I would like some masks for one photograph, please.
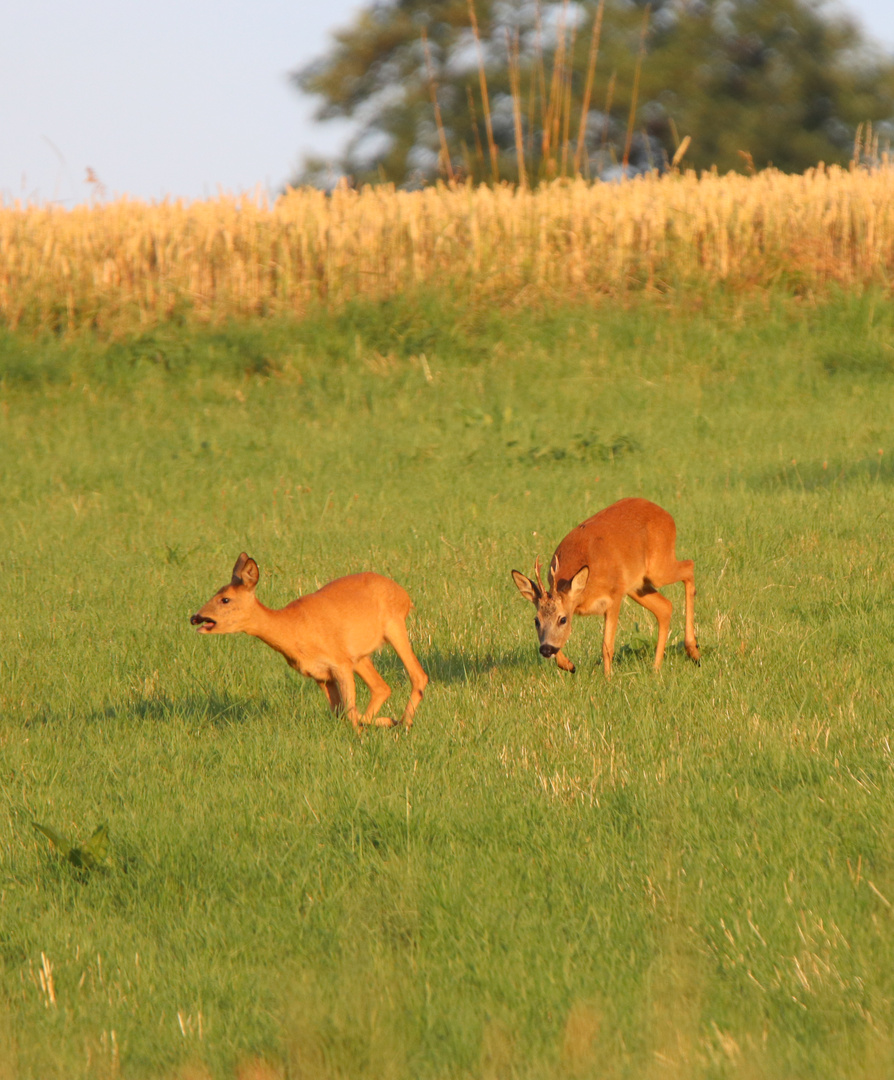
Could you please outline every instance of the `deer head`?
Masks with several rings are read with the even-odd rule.
[[[254,594],[259,578],[259,567],[244,551],[236,561],[230,583],[221,588],[190,620],[199,633],[235,633],[244,631],[258,610],[258,603]]]
[[[557,655],[570,637],[572,618],[587,583],[589,572],[588,566],[581,567],[570,579],[564,579],[559,575],[558,558],[554,557],[551,564],[548,578],[549,588],[544,588],[540,575],[540,558],[535,561],[535,581],[516,571],[512,570],[512,577],[521,595],[536,606],[535,625],[540,643],[539,650],[544,657],[550,658]]]

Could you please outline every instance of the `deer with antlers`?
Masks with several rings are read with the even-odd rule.
[[[676,560],[676,525],[671,515],[659,506],[643,498],[625,498],[606,508],[577,526],[561,541],[551,561],[547,589],[540,578],[540,559],[535,560],[535,581],[513,569],[512,577],[521,595],[536,606],[535,625],[539,639],[541,656],[554,659],[560,668],[573,673],[576,667],[562,652],[570,636],[573,615],[604,615],[603,664],[606,677],[610,677],[620,610],[625,594],[651,612],[658,621],[658,639],[653,668],[661,668],[670,626],[672,603],[657,590],[668,584],[683,581],[685,589],[685,651],[694,662],[700,662],[694,619],[694,565],[692,560]]]

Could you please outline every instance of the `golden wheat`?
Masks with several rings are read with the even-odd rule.
[[[124,199],[65,210],[50,206],[0,206],[0,322],[10,327],[72,329],[152,322],[184,311],[206,320],[262,313],[306,313],[320,304],[335,305],[359,296],[384,298],[419,286],[475,292],[498,301],[529,295],[617,296],[632,290],[698,288],[720,282],[730,288],[764,288],[782,279],[799,288],[889,286],[894,280],[894,169],[887,163],[875,170],[818,168],[800,176],[768,170],[752,176],[687,173],[645,177],[619,184],[561,180],[535,188],[440,186],[410,193],[381,186],[324,193],[310,189],[291,190],[272,204],[248,197],[148,204]]]

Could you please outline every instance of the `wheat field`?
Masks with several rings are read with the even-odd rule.
[[[894,271],[894,172],[885,158],[877,169],[819,167],[799,176],[768,170],[751,176],[684,173],[643,177],[616,185],[565,179],[538,187],[442,185],[408,193],[388,186],[333,190],[293,189],[271,203],[261,198],[223,196],[208,201],[145,203],[124,198],[71,208],[11,205],[0,208],[0,322],[12,329],[50,329],[62,333],[88,327],[107,332],[187,315],[208,321],[259,314],[303,315],[359,297],[386,298],[429,286],[522,304],[529,295],[587,298],[722,282],[728,289],[764,289],[780,283],[796,292],[890,284]]]

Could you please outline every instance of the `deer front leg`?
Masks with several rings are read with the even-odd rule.
[[[603,649],[602,647],[604,671],[606,678],[611,678],[615,643],[621,605],[623,596],[610,604],[605,613],[604,624]]]
[[[568,659],[560,649],[555,655],[555,659],[558,667],[563,670],[573,673],[577,670],[573,662]]]
[[[353,667],[336,669],[333,673],[333,678],[336,685],[336,691],[341,700],[341,708],[354,727],[355,731],[360,731],[361,721],[356,706],[356,691]]]
[[[321,679],[316,681],[325,695],[330,708],[333,713],[338,713],[342,708],[342,702],[336,682],[332,679],[326,680]]]

